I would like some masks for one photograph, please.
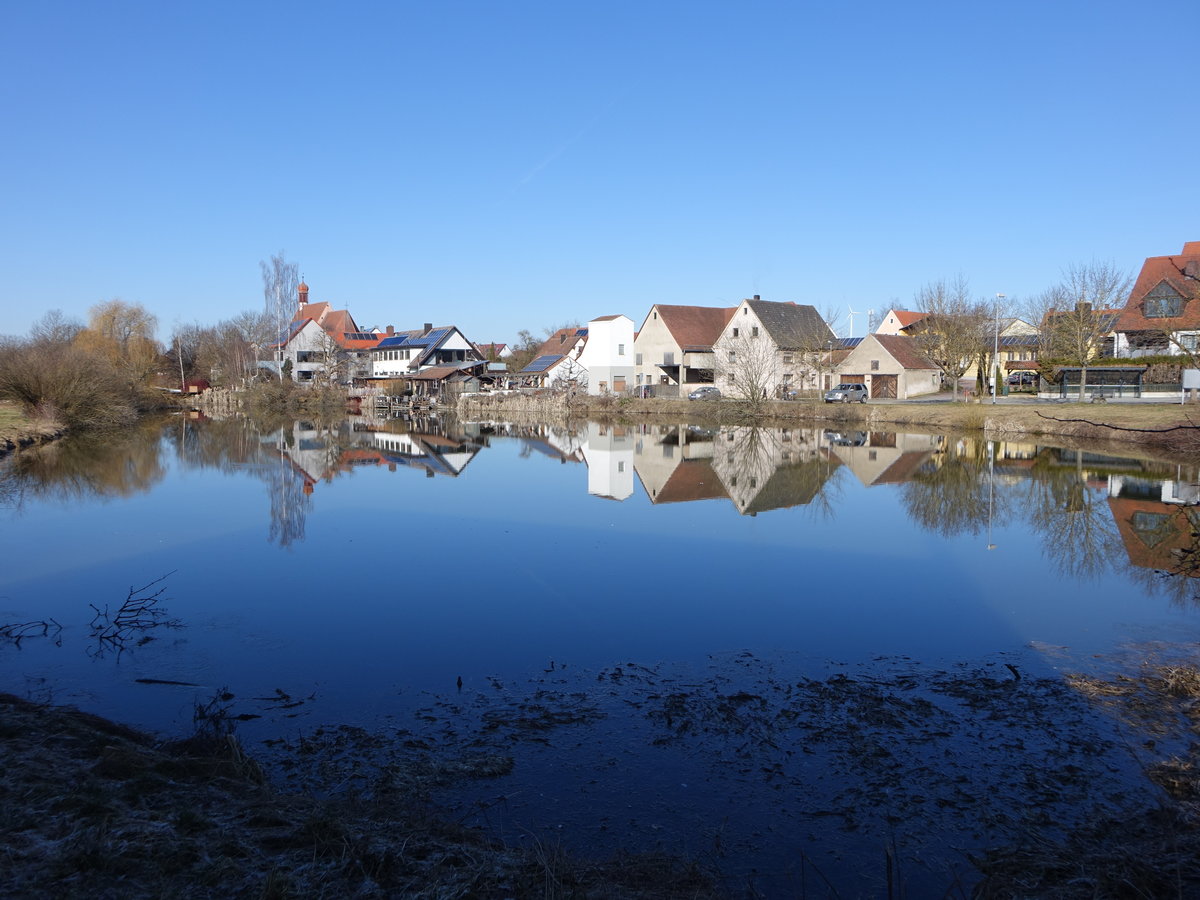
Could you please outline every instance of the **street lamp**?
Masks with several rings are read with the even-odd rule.
[[[1006,295],[1002,293],[997,293],[994,309],[994,345],[993,360],[992,399],[992,404],[996,404],[996,398],[998,391],[998,345],[999,323],[999,307],[1001,302],[1006,299]]]

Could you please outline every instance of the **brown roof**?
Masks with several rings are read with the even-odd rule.
[[[792,302],[777,302],[756,299],[745,301],[779,349],[806,349],[825,346],[837,338],[814,306]]]
[[[735,312],[737,307],[722,308],[682,305],[657,304],[651,309],[658,311],[661,320],[682,349],[710,349]]]
[[[899,323],[900,328],[906,328],[925,318],[929,314],[925,312],[895,309],[889,311],[895,315]]]
[[[1128,301],[1116,324],[1115,330],[1125,332],[1149,330],[1155,331],[1200,328],[1200,241],[1185,243],[1182,252],[1177,256],[1147,257],[1136,280]],[[1168,318],[1144,317],[1142,304],[1147,294],[1162,282],[1166,283],[1185,299],[1181,316]]]
[[[922,354],[915,338],[896,335],[886,335],[872,334],[867,337],[876,340],[904,369],[937,369],[940,368]]]
[[[1189,517],[1190,508],[1158,501],[1129,498],[1109,498],[1110,510],[1131,563],[1136,566],[1171,571],[1178,567],[1181,555],[1193,546],[1191,536],[1197,525]]]
[[[534,355],[534,359],[543,356],[566,355],[575,345],[581,336],[577,333],[582,329],[578,325],[560,329],[549,336]]]
[[[652,500],[656,504],[694,501],[710,499],[728,498],[728,493],[707,459],[682,460]]]
[[[621,314],[617,314],[615,315],[611,315],[596,317],[590,321],[611,321],[621,317]]]

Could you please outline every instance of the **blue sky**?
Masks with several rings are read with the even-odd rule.
[[[0,333],[21,333],[50,308],[83,318],[89,306],[117,296],[155,312],[165,339],[174,323],[211,323],[263,303],[259,261],[280,250],[299,263],[315,299],[350,309],[362,327],[457,323],[475,341],[505,340],[569,320],[624,312],[639,323],[653,302],[731,305],[752,294],[843,310],[908,306],[922,283],[962,273],[981,297],[1032,295],[1057,279],[1064,265],[1101,258],[1135,271],[1144,257],[1178,252],[1185,240],[1198,240],[1200,119],[1195,113],[1194,2],[822,3],[688,2],[98,3],[46,2],[0,5]]]

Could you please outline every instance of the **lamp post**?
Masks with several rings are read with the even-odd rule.
[[[1002,293],[997,293],[994,309],[994,339],[992,393],[992,404],[996,404],[996,399],[998,392],[998,345],[999,323],[999,308],[1000,304],[1007,296]]]

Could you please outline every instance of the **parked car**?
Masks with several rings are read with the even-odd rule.
[[[638,398],[651,398],[655,396],[655,386],[652,384],[644,384],[642,385],[636,385],[631,392],[631,396]]]
[[[838,432],[830,430],[825,430],[824,435],[830,444],[841,446],[865,446],[867,439],[867,433],[862,431],[844,432]]]
[[[824,393],[824,399],[825,403],[840,402],[846,403],[853,402],[865,402],[868,396],[867,385],[858,383],[843,383]]]
[[[1013,372],[1008,375],[1007,382],[1010,386],[1021,387],[1036,386],[1038,382],[1038,373],[1034,371],[1022,370]]]
[[[691,391],[688,395],[688,400],[717,400],[721,398],[721,393],[718,388],[712,385],[705,385]]]

